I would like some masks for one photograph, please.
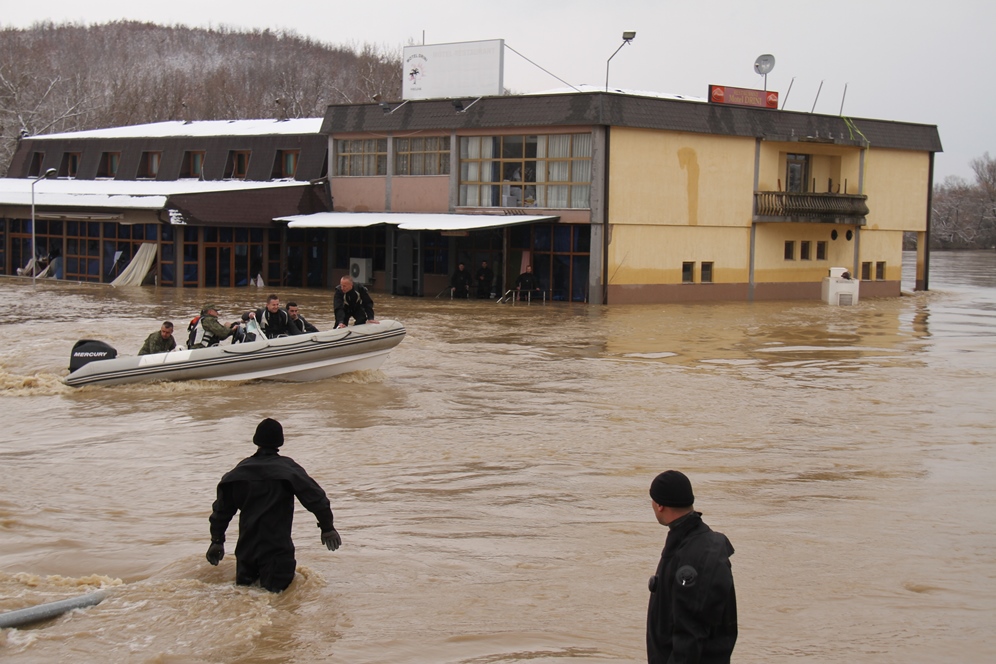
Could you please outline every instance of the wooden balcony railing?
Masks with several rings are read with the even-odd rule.
[[[755,204],[754,221],[766,221],[781,222],[800,221],[865,225],[865,216],[869,213],[866,195],[771,192],[758,191],[754,193]]]

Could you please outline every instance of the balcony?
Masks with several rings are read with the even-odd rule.
[[[758,191],[754,195],[754,222],[807,222],[865,225],[865,216],[869,213],[866,195],[771,192]]]

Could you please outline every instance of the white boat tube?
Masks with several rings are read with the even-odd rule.
[[[54,617],[71,610],[95,605],[101,602],[106,596],[105,591],[95,591],[73,598],[43,604],[0,614],[0,628],[18,627],[27,624]]]

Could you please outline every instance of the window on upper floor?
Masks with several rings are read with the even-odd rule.
[[[786,192],[803,193],[808,192],[808,186],[810,167],[810,159],[809,155],[803,154],[786,154]]]
[[[81,153],[77,152],[67,152],[63,154],[58,173],[58,177],[65,177],[72,178],[76,177],[78,170],[81,157]]]
[[[101,158],[96,175],[97,178],[113,178],[117,175],[118,167],[120,162],[121,152],[103,152]]]
[[[162,153],[157,151],[148,151],[142,153],[139,166],[138,179],[155,179],[158,175]]]
[[[336,176],[375,176],[387,174],[387,139],[344,139],[336,141]]]
[[[29,166],[28,177],[36,177],[40,176],[42,172],[41,168],[44,157],[44,152],[36,152],[38,151],[32,153],[31,161]]]
[[[825,241],[817,241],[816,250],[816,260],[827,260],[827,255],[828,243]]]
[[[294,178],[296,173],[300,154],[300,150],[278,150],[275,158],[271,176],[274,179]]]
[[[450,173],[450,139],[447,135],[439,137],[424,137],[395,139],[393,144],[394,152],[394,175],[445,175]]]
[[[784,260],[795,260],[795,241],[784,241]]]
[[[800,260],[812,260],[811,249],[811,241],[800,241]]]
[[[460,137],[460,164],[459,205],[479,207],[531,207],[584,209],[589,207],[591,174],[592,137],[590,133],[580,134]]]
[[[244,179],[246,178],[251,151],[247,150],[231,150],[229,154],[224,175],[224,179]]]
[[[205,151],[185,151],[183,161],[181,165],[180,178],[203,178],[203,166],[206,155]]]

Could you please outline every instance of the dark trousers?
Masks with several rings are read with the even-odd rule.
[[[236,559],[236,584],[249,586],[258,581],[261,587],[271,592],[280,592],[287,588],[293,580],[296,568],[296,560],[292,557],[281,557],[268,558],[263,560],[255,561]]]

